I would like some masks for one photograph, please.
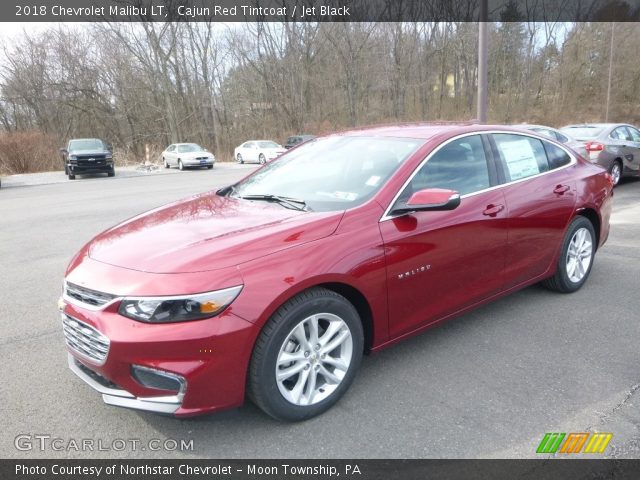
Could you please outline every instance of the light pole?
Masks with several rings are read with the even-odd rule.
[[[611,93],[612,73],[613,65],[614,41],[615,27],[615,22],[611,22],[611,27],[610,52],[609,63],[608,80],[606,101],[605,122],[609,121],[610,97]]]
[[[486,123],[487,119],[487,86],[488,76],[487,72],[488,60],[488,0],[480,0],[480,6],[478,52],[478,80],[477,103],[477,114],[479,123]]]

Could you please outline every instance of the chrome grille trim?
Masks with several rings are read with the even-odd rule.
[[[69,282],[65,282],[63,297],[71,302],[90,309],[99,309],[114,301],[118,296],[101,292],[82,287]]]
[[[63,330],[67,346],[84,358],[98,365],[104,364],[109,351],[110,341],[106,336],[93,327],[66,314],[61,314],[62,320]]]

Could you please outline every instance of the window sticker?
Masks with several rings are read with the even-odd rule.
[[[504,142],[499,143],[499,147],[507,165],[511,180],[516,180],[535,175],[541,172],[533,150],[529,141],[525,139],[521,140]]]

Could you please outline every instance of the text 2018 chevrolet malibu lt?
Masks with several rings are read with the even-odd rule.
[[[588,278],[596,251],[608,238],[612,191],[611,175],[560,144],[530,132],[496,126],[460,125],[406,125],[357,130],[314,140],[269,163],[233,186],[179,201],[135,217],[100,234],[80,250],[68,265],[61,309],[70,368],[103,396],[108,404],[185,416],[240,406],[247,396],[273,418],[300,421],[325,411],[342,396],[356,376],[363,352],[375,351],[496,298],[538,282],[560,292],[576,292]]]

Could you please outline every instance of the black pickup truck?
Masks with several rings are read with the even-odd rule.
[[[112,152],[109,146],[103,141],[99,139],[72,139],[68,143],[66,148],[60,149],[64,162],[65,173],[71,181],[79,174],[106,173],[110,177],[115,175]]]

